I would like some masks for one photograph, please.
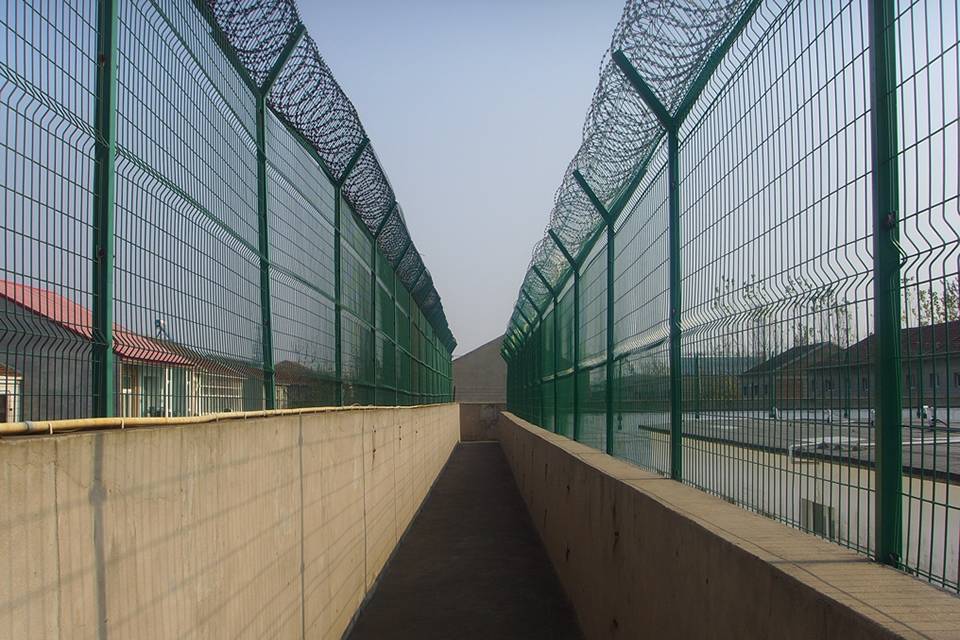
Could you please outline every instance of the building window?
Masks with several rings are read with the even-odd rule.
[[[826,378],[823,382],[823,389],[826,393],[832,391],[832,380]]]
[[[932,388],[938,388],[940,383],[940,378],[938,373],[933,372],[929,374],[929,383]]]
[[[747,385],[743,385],[742,390],[743,396],[745,397],[749,397],[749,386]]]
[[[955,372],[953,375],[955,388],[956,387],[960,387],[960,372]]]
[[[862,391],[867,392],[871,391],[870,390],[870,384],[869,377],[863,377],[861,383],[861,387]]]

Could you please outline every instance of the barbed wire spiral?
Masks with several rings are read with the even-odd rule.
[[[604,224],[603,218],[575,178],[575,172],[579,172],[603,205],[610,205],[643,167],[664,135],[664,128],[612,59],[614,52],[621,51],[671,114],[675,114],[716,48],[746,9],[749,0],[628,0],[600,66],[600,78],[584,123],[581,145],[569,164],[557,191],[544,238],[535,246],[508,328],[530,322],[551,298],[550,288],[555,287],[566,272],[568,264],[551,231],[570,255],[576,257]],[[537,269],[549,283],[550,289],[536,273]]]
[[[341,183],[344,196],[372,234],[380,231],[377,242],[382,254],[393,264],[400,279],[433,327],[440,340],[451,352],[457,344],[448,325],[440,298],[413,242],[389,181],[368,138],[354,106],[338,83],[322,57],[314,40],[306,33],[296,46],[270,88],[266,102],[279,117],[302,135],[315,150],[334,180]],[[294,0],[207,0],[208,9],[241,63],[258,86],[262,85],[301,22]],[[351,168],[351,161],[363,144],[367,144]]]

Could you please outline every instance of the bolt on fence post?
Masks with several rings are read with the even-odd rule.
[[[870,94],[872,141],[872,180],[874,255],[873,265],[874,287],[875,350],[872,356],[876,373],[875,470],[875,552],[878,561],[895,566],[901,564],[902,544],[902,406],[900,343],[901,326],[900,303],[899,194],[896,55],[896,8],[894,0],[872,0],[869,4],[870,58]]]
[[[93,193],[93,261],[91,346],[92,350],[93,416],[108,417],[115,415],[115,360],[113,350],[114,256],[115,183],[118,25],[117,0],[100,0],[98,6],[96,103],[95,108],[95,161]]]

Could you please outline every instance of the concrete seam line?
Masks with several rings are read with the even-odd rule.
[[[304,476],[303,453],[304,440],[303,435],[303,417],[301,413],[298,417],[299,437],[298,441],[299,459],[299,479],[300,501],[300,565],[299,569],[300,577],[300,607],[301,629],[301,639],[305,640],[305,560],[304,549],[305,545],[304,514]]]

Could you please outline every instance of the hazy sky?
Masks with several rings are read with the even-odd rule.
[[[579,145],[583,120],[597,82],[600,62],[623,8],[623,0],[514,0],[463,1],[445,0],[317,2],[299,1],[300,15],[339,82],[354,103],[404,210],[408,226],[440,293],[450,326],[459,343],[456,354],[461,354],[503,333],[535,242],[541,238],[562,173]]]

